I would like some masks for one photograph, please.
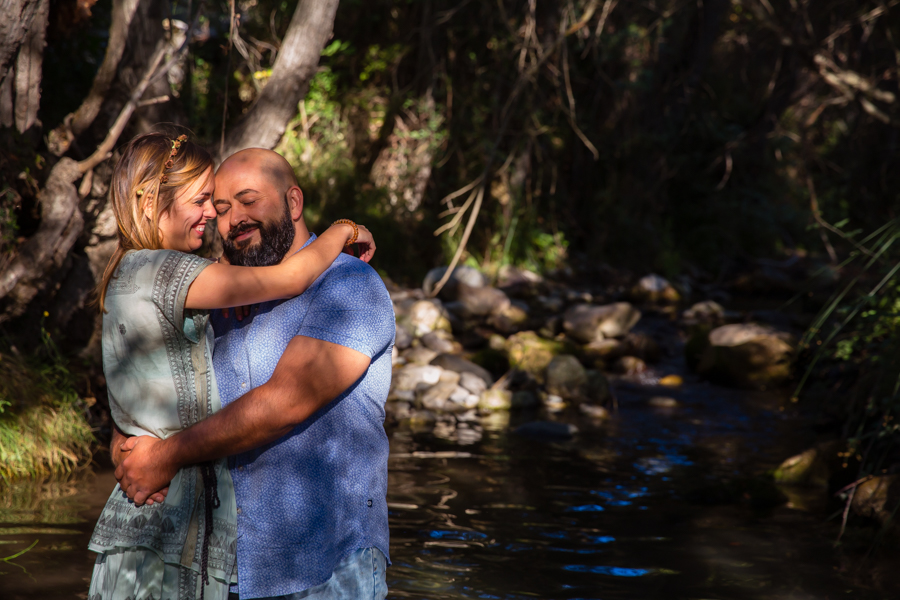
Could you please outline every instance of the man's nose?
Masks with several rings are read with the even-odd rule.
[[[243,207],[240,203],[233,204],[231,209],[228,213],[229,217],[229,222],[232,227],[239,224],[246,222],[248,218],[247,214]]]

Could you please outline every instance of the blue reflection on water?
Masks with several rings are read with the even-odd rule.
[[[601,512],[605,510],[604,507],[596,504],[591,504],[589,505],[583,505],[570,507],[566,510],[573,512]]]
[[[590,543],[600,543],[604,544],[614,542],[616,538],[612,536],[590,536],[587,538]]]
[[[602,566],[572,565],[567,565],[562,568],[567,571],[608,575],[619,577],[640,577],[651,573],[651,570],[647,569],[624,568],[620,567]]]
[[[432,530],[427,532],[428,537],[435,539],[469,541],[487,538],[486,534],[472,531],[440,530]]]

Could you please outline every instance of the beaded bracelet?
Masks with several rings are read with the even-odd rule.
[[[332,225],[346,224],[351,226],[353,229],[353,234],[350,240],[345,243],[345,246],[350,246],[356,242],[358,237],[358,227],[356,223],[351,220],[347,219],[340,219],[335,221]]]

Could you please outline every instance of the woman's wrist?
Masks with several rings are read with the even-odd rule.
[[[351,220],[347,219],[337,219],[331,226],[344,225],[350,227],[349,234],[344,246],[349,246],[353,244],[357,241],[359,231],[356,223]]]

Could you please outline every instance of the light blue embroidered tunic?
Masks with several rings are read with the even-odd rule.
[[[183,309],[189,286],[210,261],[195,256],[170,250],[142,250],[126,253],[108,287],[103,318],[102,351],[112,417],[123,432],[132,435],[151,435],[164,439],[206,417],[221,407],[211,360],[213,336],[207,312]],[[88,599],[152,598],[185,600],[199,597],[200,557],[205,526],[205,500],[198,466],[181,469],[171,483],[165,503],[135,507],[117,484],[102,512],[88,547],[99,554]],[[211,586],[205,588],[205,598],[211,600],[226,598],[235,567],[236,519],[233,485],[224,459],[215,463],[220,507],[214,511],[208,561]]]
[[[238,587],[241,598],[259,598],[297,593],[325,582],[340,561],[360,548],[375,547],[389,557],[388,511],[386,502],[388,442],[383,426],[384,409],[391,378],[391,355],[395,325],[392,303],[380,277],[367,263],[343,254],[304,294],[288,301],[265,303],[241,322],[212,314],[216,337],[214,365],[224,406],[268,380],[293,336],[307,336],[352,348],[372,358],[367,372],[342,395],[275,443],[229,459],[238,502]]]

